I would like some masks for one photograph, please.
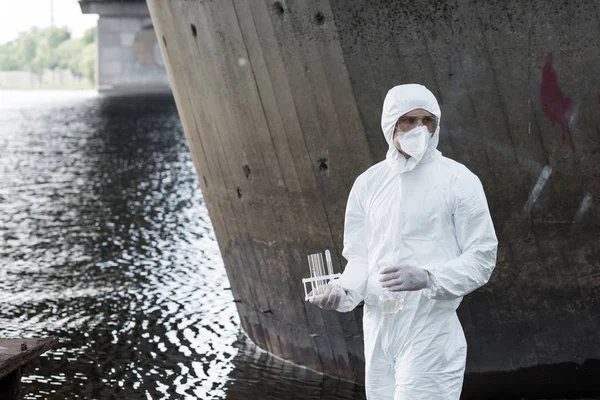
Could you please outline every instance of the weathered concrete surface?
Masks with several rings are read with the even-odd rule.
[[[45,352],[58,345],[58,338],[53,337],[39,339],[33,338],[6,338],[0,339],[0,378],[6,376],[39,356]]]
[[[346,314],[324,312],[303,302],[301,278],[307,275],[306,254],[333,248],[335,266],[340,266],[345,201],[354,178],[385,155],[386,146],[378,125],[385,91],[397,84],[417,81],[431,88],[440,101],[442,109],[441,151],[472,169],[484,183],[500,242],[498,266],[489,285],[467,297],[459,311],[469,343],[468,372],[481,373],[600,359],[600,228],[598,198],[600,194],[600,60],[598,6],[582,2],[546,1],[419,1],[354,0],[220,1],[148,0],[186,134],[232,286],[244,330],[258,345],[285,359],[350,380],[363,380],[361,310]]]
[[[101,2],[89,1],[79,1],[82,12],[88,14],[98,14],[96,37],[97,50],[96,67],[96,87],[100,92],[109,93],[171,92],[163,60],[146,4],[142,1],[136,2]]]
[[[17,400],[21,398],[21,383],[22,367],[35,359],[45,352],[58,345],[58,338],[53,337],[36,339],[28,338],[8,338],[0,339],[0,399],[7,400]]]

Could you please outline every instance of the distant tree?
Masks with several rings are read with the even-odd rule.
[[[4,45],[0,45],[0,71],[6,71],[19,70],[19,64],[16,53],[17,49],[16,43],[14,41],[8,43]]]
[[[90,81],[94,81],[96,58],[96,43],[90,43],[85,46],[82,51],[79,63],[79,69],[82,73],[83,76],[87,77]]]
[[[61,27],[51,27],[45,28],[42,32],[42,40],[46,41],[48,47],[52,49],[56,48],[63,42],[71,38],[71,34],[67,26]]]
[[[33,28],[29,31],[20,33],[17,39],[16,58],[20,68],[27,70],[32,70],[33,61],[36,57],[37,50],[39,37],[39,29]]]
[[[37,44],[35,56],[33,60],[27,66],[29,70],[33,72],[40,73],[46,70],[50,69],[55,69],[58,65],[58,61],[55,53],[55,49],[52,49],[46,41],[41,41],[43,42]]]
[[[71,34],[67,27],[50,27],[42,29],[35,27],[27,31],[21,32],[15,40],[4,45],[0,45],[0,71],[13,70],[20,70],[40,73],[44,71],[57,69],[68,70],[79,76],[85,76],[92,80],[94,76],[96,51],[95,38],[95,28],[91,28],[85,31],[84,36],[80,39],[72,39]]]
[[[41,72],[48,69],[53,70],[59,68],[61,61],[58,56],[57,49],[61,44],[70,39],[71,35],[67,27],[63,27],[59,28],[55,27],[50,27],[43,30],[37,48],[36,57],[33,62],[33,67],[36,72]]]
[[[76,39],[70,39],[61,43],[56,50],[55,53],[58,64],[57,68],[60,69],[70,70],[77,75],[83,75],[83,71],[80,69],[81,65],[82,52],[85,46],[82,40]]]
[[[69,39],[71,35],[67,27],[50,27],[42,30],[36,27],[28,31],[20,33],[17,39],[16,57],[21,69],[39,73],[46,69],[54,69],[58,67],[59,61],[55,53],[55,49],[63,42]]]
[[[90,44],[95,42],[96,29],[95,27],[91,27],[84,32],[82,39],[81,39],[84,44]]]

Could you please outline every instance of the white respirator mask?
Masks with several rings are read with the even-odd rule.
[[[427,150],[429,146],[430,139],[432,134],[428,130],[426,126],[420,125],[406,132],[398,132],[395,139],[402,150],[413,158],[416,163],[420,162]]]

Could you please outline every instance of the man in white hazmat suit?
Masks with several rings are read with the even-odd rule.
[[[416,84],[395,86],[388,93],[383,104],[382,129],[389,146],[385,160],[371,167],[357,178],[350,192],[346,211],[343,256],[349,261],[341,278],[329,284],[312,302],[320,307],[345,312],[352,310],[361,300],[365,302],[363,321],[366,369],[366,392],[368,400],[411,400],[460,399],[466,360],[466,340],[456,312],[463,296],[488,282],[496,262],[497,240],[483,189],[479,179],[464,166],[443,156],[436,148],[439,140],[441,111],[434,95],[426,87]],[[396,293],[404,299],[403,309],[394,313],[383,312],[380,296],[387,291]]]

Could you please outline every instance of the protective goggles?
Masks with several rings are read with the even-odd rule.
[[[434,116],[422,116],[424,117],[416,116],[401,116],[398,120],[395,126],[396,130],[403,132],[407,132],[421,124],[426,127],[429,131],[433,133],[437,127],[437,118]]]

